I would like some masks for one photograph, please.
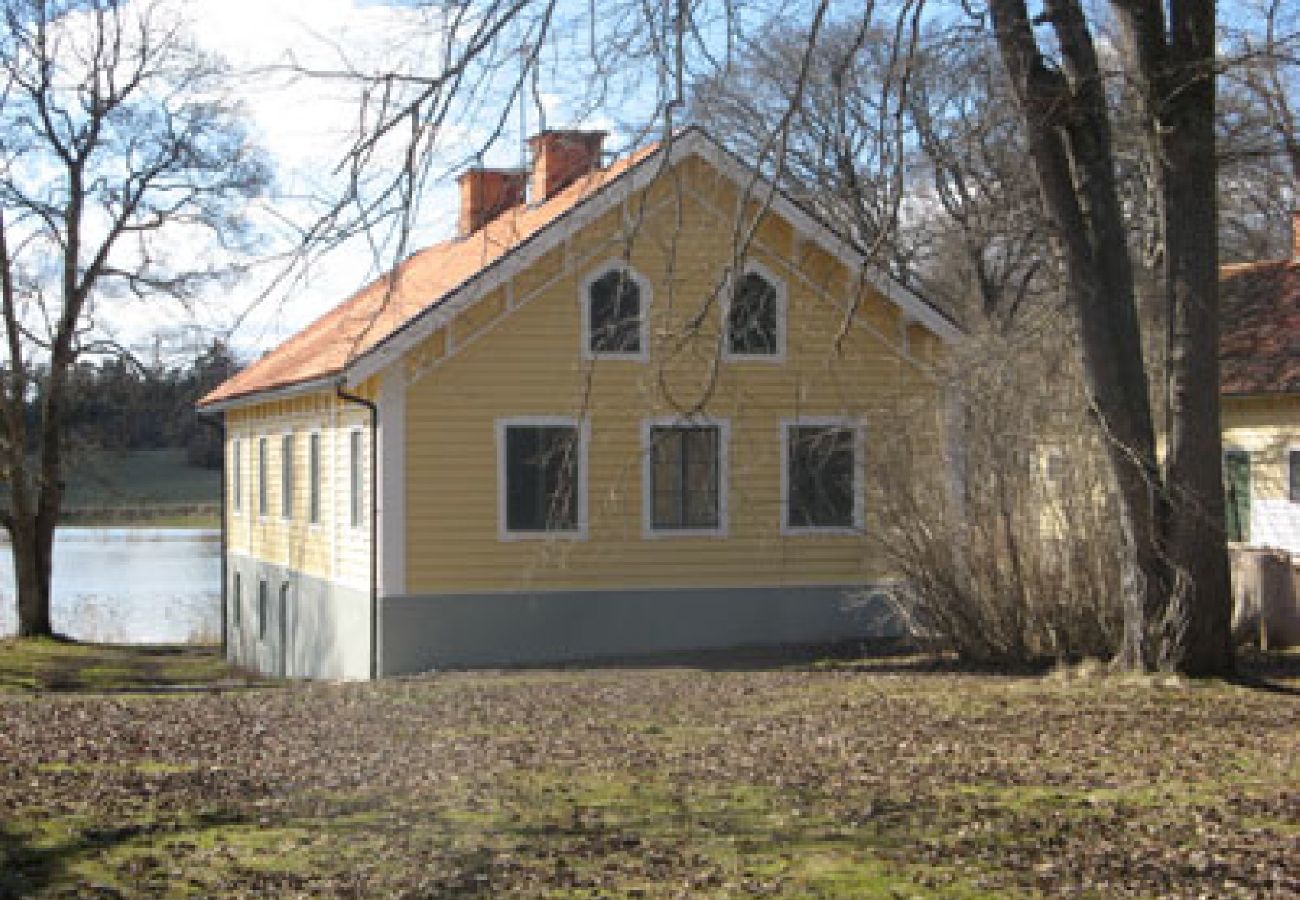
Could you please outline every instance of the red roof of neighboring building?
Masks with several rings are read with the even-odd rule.
[[[1220,277],[1221,335],[1220,344],[1221,392],[1226,394],[1285,393],[1300,392],[1300,259],[1223,266]]]

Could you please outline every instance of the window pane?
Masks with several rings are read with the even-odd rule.
[[[589,350],[598,353],[638,353],[641,349],[641,301],[639,287],[626,270],[614,270],[595,280],[589,290]]]
[[[506,429],[506,526],[509,531],[574,530],[577,526],[578,486],[578,434],[575,428],[564,426],[531,427],[525,426],[511,426]]]
[[[716,528],[719,523],[718,465],[720,441],[718,428],[714,427],[678,428],[665,427],[651,429],[651,492],[652,500],[651,527],[664,529],[687,528]]]
[[[259,438],[258,443],[258,515],[265,515],[267,511],[267,443],[265,438]]]
[[[232,442],[232,481],[233,507],[237,512],[241,507],[242,492],[241,477],[240,441],[236,440]]]
[[[778,322],[779,314],[776,288],[758,273],[748,273],[741,278],[733,297],[728,316],[728,340],[730,353],[745,355],[772,355],[778,352]]]
[[[258,635],[260,639],[265,639],[268,614],[268,589],[266,580],[259,580],[258,589]]]
[[[309,480],[308,484],[309,494],[309,522],[318,523],[320,519],[320,435],[314,433],[309,436]]]
[[[240,626],[242,599],[242,584],[240,572],[235,572],[233,578],[233,582],[231,604],[231,611],[232,625],[237,628]]]
[[[790,429],[788,454],[789,470],[788,524],[795,527],[852,527],[854,523],[854,432],[849,428],[795,427]]]
[[[281,450],[282,460],[282,516],[287,519],[292,518],[293,510],[294,474],[294,443],[292,435],[285,435],[282,439],[282,446]]]
[[[1292,503],[1300,504],[1300,450],[1291,450],[1289,453],[1289,498]]]
[[[362,471],[362,433],[354,430],[350,433],[349,450],[349,463],[350,475],[349,484],[350,506],[350,524],[355,527],[362,524],[364,506],[362,499],[363,482]]]

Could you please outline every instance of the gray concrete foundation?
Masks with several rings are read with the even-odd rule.
[[[556,663],[623,656],[789,643],[813,643],[904,634],[905,629],[880,591],[862,586],[798,586],[790,587],[646,589],[391,596],[380,601],[382,674],[411,673],[440,668],[509,666]]]
[[[332,679],[368,679],[370,672],[370,604],[368,591],[344,587],[283,566],[232,553],[227,556],[227,605],[235,603],[235,579],[238,574],[241,607],[237,616],[227,608],[228,654],[230,661],[267,675]],[[259,582],[266,585],[266,623],[259,627]]]

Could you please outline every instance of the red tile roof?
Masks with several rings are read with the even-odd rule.
[[[420,313],[446,300],[457,288],[656,151],[658,145],[651,145],[584,177],[539,204],[514,208],[469,236],[436,244],[412,255],[389,274],[368,285],[202,398],[198,406],[203,407],[267,391],[315,382],[341,374],[352,360],[377,346]]]
[[[1300,393],[1300,260],[1243,264],[1222,267],[1220,278],[1221,330],[1220,350],[1222,394]]]

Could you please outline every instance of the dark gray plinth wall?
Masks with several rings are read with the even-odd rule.
[[[402,674],[444,668],[529,665],[692,650],[788,643],[817,643],[864,637],[902,635],[904,628],[885,597],[862,586],[820,586],[812,587],[695,588],[489,593],[387,597],[381,601],[381,663],[383,674]]]

